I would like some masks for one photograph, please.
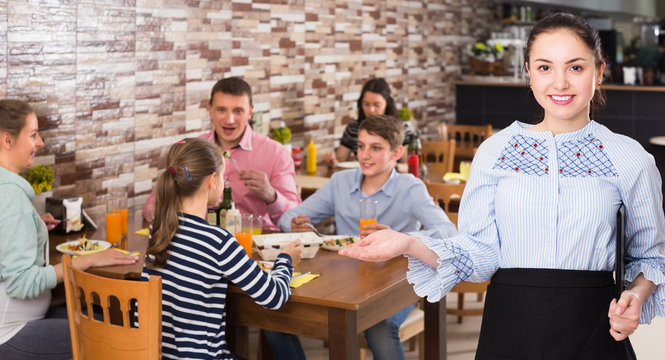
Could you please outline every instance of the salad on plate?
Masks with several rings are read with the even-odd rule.
[[[327,250],[336,251],[340,249],[348,247],[352,245],[357,241],[357,236],[340,235],[336,235],[338,236],[333,236],[323,241],[322,249],[323,248]]]
[[[56,249],[62,253],[73,255],[78,255],[91,253],[100,251],[105,250],[111,247],[111,244],[105,241],[99,240],[93,240],[87,239],[84,234],[81,239],[67,242],[57,245]]]

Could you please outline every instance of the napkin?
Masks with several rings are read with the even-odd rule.
[[[143,229],[137,230],[135,233],[138,235],[142,235],[149,236],[149,228],[145,228]]]
[[[117,248],[112,248],[115,250],[131,256],[139,256],[141,252],[135,251],[131,253],[128,251],[123,249]]]
[[[320,274],[304,274],[301,276],[295,277],[300,274],[298,273],[294,273],[290,285],[291,288],[296,288],[302,285],[307,283],[312,280],[320,276],[318,275]]]

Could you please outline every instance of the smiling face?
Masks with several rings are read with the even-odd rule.
[[[566,126],[581,128],[589,121],[589,115],[590,103],[597,85],[601,80],[604,64],[597,68],[594,56],[590,48],[572,31],[563,29],[538,34],[533,42],[529,56],[530,61],[527,65],[532,90],[535,98],[544,110],[543,124],[551,124],[564,122]]]
[[[210,117],[212,121],[219,141],[221,146],[224,150],[228,150],[239,143],[252,116],[254,107],[250,106],[248,95],[235,96],[221,92],[216,92],[212,98],[212,102],[209,106]]]
[[[33,165],[33,160],[38,149],[44,145],[42,140],[38,133],[38,121],[35,113],[29,113],[26,117],[24,126],[16,138],[12,136],[7,132],[2,132],[0,139],[2,139],[2,152],[5,156],[1,159],[3,166],[14,173],[18,173]]]
[[[363,96],[362,102],[362,106],[365,117],[369,117],[375,115],[381,115],[385,114],[387,103],[383,96],[381,94],[372,92],[370,91],[366,91]]]
[[[388,176],[391,170],[395,165],[396,161],[401,157],[403,150],[402,144],[393,149],[391,149],[390,144],[386,139],[380,136],[371,134],[362,128],[358,134],[358,146],[357,157],[362,171],[365,177]]]

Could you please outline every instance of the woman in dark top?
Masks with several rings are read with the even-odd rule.
[[[339,147],[333,152],[327,153],[323,160],[330,166],[334,166],[339,161],[348,161],[354,159],[357,148],[358,125],[367,117],[375,115],[387,115],[397,117],[397,111],[394,100],[391,95],[391,91],[389,86],[385,79],[381,78],[375,78],[366,82],[363,87],[359,98],[357,102],[358,110],[358,118],[348,124],[341,139]],[[407,131],[405,138],[405,144],[414,136]]]

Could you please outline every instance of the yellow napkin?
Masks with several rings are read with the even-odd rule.
[[[137,251],[130,253],[129,252],[129,251],[123,249],[117,248],[112,248],[115,250],[131,256],[139,256],[140,254],[141,253]]]
[[[137,230],[135,233],[138,235],[142,235],[149,236],[149,228],[145,228],[143,229]]]
[[[294,278],[292,278],[290,285],[291,288],[296,288],[320,276],[318,275],[320,274],[305,274],[296,278],[294,277],[296,276],[300,274],[301,273],[297,273],[293,273]]]
[[[452,182],[457,180],[458,181],[466,181],[469,179],[465,178],[461,173],[458,173],[448,172],[444,174],[443,178],[442,178],[444,182]]]

